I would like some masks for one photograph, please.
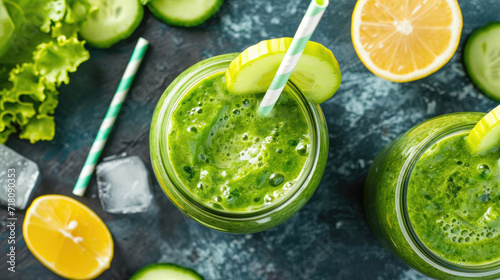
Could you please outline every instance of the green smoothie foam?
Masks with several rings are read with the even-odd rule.
[[[289,192],[293,190],[297,179],[300,175],[309,155],[310,135],[308,123],[301,107],[292,95],[285,90],[276,105],[272,116],[262,117],[257,115],[258,102],[264,94],[243,96],[228,94],[224,80],[224,73],[219,73],[205,79],[189,91],[179,102],[171,118],[168,136],[168,151],[171,163],[178,177],[187,190],[199,201],[207,206],[217,209],[240,212],[256,210],[278,202]]]
[[[465,265],[483,265],[500,260],[500,194],[500,150],[496,149],[480,155],[472,154],[466,144],[465,139],[468,133],[460,133],[440,140],[424,153],[416,165],[410,178],[407,193],[407,207],[411,224],[416,234],[425,245],[438,256],[450,262]]]

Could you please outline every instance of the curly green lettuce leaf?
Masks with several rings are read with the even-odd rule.
[[[66,16],[64,20],[65,24],[83,24],[87,19],[87,17],[98,9],[97,6],[93,5],[86,0],[66,0],[67,5],[67,9]]]
[[[32,61],[32,53],[36,48],[36,46],[51,39],[49,32],[51,24],[55,20],[60,19],[61,15],[64,16],[64,10],[60,10],[67,5],[60,5],[65,1],[57,0],[2,0],[15,26],[15,30],[8,43],[8,48],[4,55],[0,57],[0,64],[9,64],[13,67],[17,64]]]
[[[46,89],[45,93],[46,95],[46,99],[39,105],[37,111],[38,109],[39,114],[45,115],[50,114],[54,114],[56,107],[57,109],[58,103],[58,96],[59,92],[55,90]]]
[[[25,102],[2,102],[0,109],[1,109],[12,115],[15,122],[19,127],[26,125],[32,117],[36,116],[36,110],[33,103]]]
[[[12,126],[12,124],[15,120],[15,113],[9,110],[4,109],[4,102],[1,98],[0,101],[0,132],[5,130],[12,129],[16,130]],[[1,96],[2,92],[0,92]]]
[[[53,23],[61,21],[64,17],[67,9],[65,0],[53,0],[49,1],[43,0],[31,0],[32,5],[38,5],[42,10],[37,12],[37,14],[40,18],[41,24],[40,29],[42,32],[49,33],[51,26]]]
[[[30,119],[30,121],[23,127],[21,132],[19,135],[19,139],[25,139],[29,140],[32,144],[37,142],[41,140],[52,140],[55,134],[55,124],[53,116],[43,115],[38,115],[35,117]]]
[[[52,116],[58,104],[58,92],[57,87],[64,83],[69,83],[68,73],[76,71],[78,66],[83,62],[89,59],[89,53],[84,47],[84,42],[78,40],[77,33],[88,15],[95,8],[86,0],[0,0],[0,6],[2,2],[15,28],[10,36],[6,53],[0,56],[0,144],[5,143],[11,133],[19,132],[20,139],[27,139],[32,143],[42,140],[52,140],[55,130],[55,124]],[[2,28],[1,23],[4,18],[0,7],[0,31]]]
[[[52,41],[39,45],[34,54],[35,68],[48,82],[53,83],[59,86],[63,83],[68,84],[69,80],[68,72],[75,72],[81,63],[89,59],[89,52],[84,47],[84,42],[79,41],[75,36],[67,40],[64,36],[59,36],[56,42]]]
[[[33,99],[41,102],[46,98],[44,93],[45,87],[44,78],[39,76],[33,64],[27,63],[23,63],[25,64],[19,65],[10,72],[9,79],[13,86],[10,90],[6,91],[3,95],[4,99],[13,102],[17,102],[21,100],[20,97],[23,95]]]
[[[8,138],[12,133],[16,132],[16,129],[13,127],[9,127],[1,132],[0,133],[0,142],[1,144],[5,143],[8,139]]]
[[[66,0],[67,8],[66,15],[63,22],[56,22],[52,28],[52,37],[56,38],[59,36],[64,36],[68,38],[76,35],[80,29],[81,25],[86,21],[88,16],[92,13],[96,12],[98,8],[90,3],[86,0]]]

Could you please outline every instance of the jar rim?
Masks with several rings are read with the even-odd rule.
[[[436,143],[441,140],[451,136],[472,130],[476,123],[469,122],[465,124],[453,124],[442,128],[436,133],[431,134],[423,140],[417,146],[408,157],[404,164],[398,177],[395,198],[396,213],[399,225],[405,239],[413,250],[417,255],[435,268],[442,271],[453,275],[465,277],[482,277],[491,276],[500,273],[500,259],[494,262],[485,265],[477,266],[460,265],[449,261],[439,256],[426,246],[421,240],[413,228],[408,212],[407,205],[407,191],[411,175],[414,168],[424,153]],[[449,114],[444,116],[452,115],[460,113]]]
[[[175,110],[177,106],[176,105],[191,89],[204,79],[227,70],[229,63],[240,53],[229,53],[223,55],[215,56],[201,61],[193,65],[181,73],[169,86],[162,95],[169,95],[159,100],[155,114],[153,118],[151,133],[157,139],[151,148],[151,157],[155,153],[160,162],[161,171],[155,168],[155,176],[166,178],[176,193],[197,209],[202,211],[211,216],[223,217],[229,219],[239,219],[254,218],[267,215],[272,212],[280,210],[302,193],[312,178],[320,157],[320,129],[321,125],[319,119],[324,118],[319,105],[310,103],[293,83],[289,82],[289,88],[302,108],[307,120],[310,131],[312,152],[305,164],[307,169],[303,168],[292,190],[286,193],[283,198],[267,207],[263,207],[254,211],[234,212],[212,208],[195,198],[193,194],[186,188],[178,178],[176,173],[171,164],[168,153],[166,153],[167,158],[160,152],[161,134],[168,131],[168,126],[164,124]],[[167,196],[172,199],[164,185],[160,182],[161,187]],[[211,67],[215,67],[215,69],[201,74],[200,73]],[[190,85],[185,88],[180,88],[184,85]],[[171,166],[171,172],[168,171]]]

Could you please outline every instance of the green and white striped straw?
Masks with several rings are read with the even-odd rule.
[[[329,0],[312,0],[308,8],[304,17],[301,22],[289,48],[286,53],[274,78],[261,103],[258,109],[259,115],[267,116],[271,111],[278,99],[300,58],[309,40],[317,26],[329,3]]]
[[[149,42],[143,38],[139,38],[130,60],[113,98],[90,151],[79,177],[73,190],[73,194],[79,196],[83,196],[103,149],[126,97],[147,49]]]

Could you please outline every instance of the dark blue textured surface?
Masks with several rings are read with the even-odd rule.
[[[407,280],[425,279],[378,245],[366,224],[362,203],[362,190],[367,171],[377,153],[389,142],[408,129],[424,120],[441,114],[462,111],[488,111],[498,104],[482,96],[466,77],[461,58],[465,40],[474,29],[491,21],[500,21],[500,0],[459,0],[464,16],[464,25],[461,43],[452,60],[436,73],[419,81],[403,84],[396,84],[374,76],[361,63],[352,46],[350,34],[351,15],[355,0],[332,1],[319,27],[312,38],[332,50],[340,64],[343,76],[342,86],[334,97],[322,105],[330,131],[330,154],[325,176],[315,195],[299,213],[283,224],[266,232],[250,235],[229,235],[205,228],[181,214],[165,196],[155,180],[153,186],[155,201],[151,211],[145,214],[113,215],[102,212],[97,196],[96,184],[94,176],[85,197],[78,199],[97,212],[110,229],[115,241],[115,255],[110,269],[103,273],[99,279],[126,279],[142,266],[156,262],[171,262],[194,268],[208,279],[395,279]],[[33,145],[13,138],[6,144],[38,163],[43,173],[43,179],[37,195],[55,193],[71,196],[71,191],[138,37],[142,36],[150,40],[151,46],[103,154],[107,156],[124,152],[139,156],[150,166],[148,141],[150,121],[156,103],[165,88],[180,73],[192,64],[210,56],[239,51],[264,39],[287,36],[292,37],[309,2],[305,0],[264,1],[260,0],[226,0],[218,14],[200,27],[188,29],[166,26],[146,12],[144,21],[132,37],[106,50],[91,50],[91,59],[80,67],[77,73],[71,75],[71,84],[61,88],[60,105],[56,111],[57,132],[54,141]],[[20,211],[17,232],[17,273],[6,273],[6,209],[0,209],[0,249],[0,276],[9,279],[59,279],[34,258],[25,245],[20,226],[25,211]]]

